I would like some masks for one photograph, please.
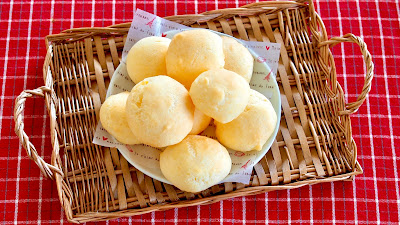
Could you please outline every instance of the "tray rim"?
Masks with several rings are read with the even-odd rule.
[[[101,213],[86,213],[78,215],[73,215],[72,210],[63,189],[63,176],[62,171],[58,171],[53,168],[43,168],[39,166],[44,173],[49,177],[55,178],[60,201],[66,213],[68,221],[73,222],[78,222],[106,220],[123,216],[128,216],[137,215],[153,211],[164,210],[168,209],[216,202],[224,199],[241,196],[253,195],[274,190],[287,189],[291,189],[312,184],[342,180],[351,180],[355,175],[362,174],[363,170],[356,158],[357,150],[353,137],[351,135],[351,124],[350,126],[350,140],[355,154],[354,159],[354,170],[351,172],[321,179],[316,178],[312,180],[307,180],[292,182],[284,185],[266,186],[248,187],[220,195],[216,195],[200,199],[179,201],[180,205],[177,205],[169,203],[164,205],[156,205],[140,209],[129,209],[122,211],[117,211]],[[43,68],[43,72],[45,83],[45,87],[51,90],[42,92],[50,116],[51,138],[53,148],[51,160],[51,165],[58,169],[62,164],[59,155],[59,145],[56,133],[54,135],[56,124],[56,107],[53,100],[56,95],[54,90],[52,77],[47,75],[51,66],[51,59],[53,55],[51,39],[66,35],[72,30],[67,30],[60,34],[50,35],[45,38],[47,51]],[[321,30],[319,43],[325,43],[319,47],[329,46],[329,44],[336,45],[328,40],[325,28],[321,19],[315,11],[312,1],[308,5],[309,9],[313,14],[312,22],[317,23]],[[80,32],[84,30],[87,32],[100,32],[109,31],[113,32],[116,27],[129,29],[130,23],[124,23],[104,28],[76,28],[73,32]],[[267,2],[270,4],[292,4],[306,6],[305,1],[295,2],[291,1],[285,2]],[[249,8],[253,6],[262,4],[263,2],[243,6],[236,9]],[[347,114],[343,114],[348,116],[356,111],[362,103],[362,101],[354,111],[347,109]],[[202,16],[207,15],[219,10],[213,10],[199,15]],[[166,17],[166,19],[176,18],[179,19],[186,16],[178,16]],[[339,83],[337,83],[339,89],[342,93],[343,91]],[[119,214],[115,216],[110,216],[110,214]],[[24,145],[24,140],[20,137],[20,138]],[[312,30],[313,33],[318,32]]]

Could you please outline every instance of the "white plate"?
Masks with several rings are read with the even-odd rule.
[[[253,51],[248,49],[255,59],[254,67],[254,71],[258,71],[258,73],[253,73],[252,79],[250,83],[251,88],[258,91],[267,97],[271,102],[277,115],[278,120],[274,131],[263,147],[261,151],[252,151],[244,153],[228,149],[232,159],[232,168],[230,174],[221,182],[236,182],[234,174],[238,172],[240,168],[249,164],[256,164],[267,152],[270,148],[277,134],[279,127],[281,115],[281,102],[279,88],[275,78],[267,64]],[[161,172],[159,162],[159,155],[162,150],[143,145],[135,145],[129,146],[125,145],[118,148],[121,154],[125,157],[128,162],[145,174],[162,182],[170,184]],[[128,76],[125,63],[121,62],[112,77],[107,93],[107,97],[122,92],[123,90],[130,91],[133,87],[135,85]],[[211,137],[215,137],[214,132],[216,128],[211,125],[200,134]],[[172,31],[166,32],[166,37],[171,39],[176,34],[181,31]],[[222,33],[216,32],[218,35],[232,37]],[[266,80],[265,74],[270,74]],[[235,39],[240,42],[242,40]]]

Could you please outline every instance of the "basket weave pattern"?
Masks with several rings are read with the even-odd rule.
[[[373,64],[365,43],[359,38],[351,34],[336,38],[328,39],[323,22],[315,11],[312,2],[298,1],[285,2],[260,2],[233,9],[216,10],[197,15],[185,15],[165,18],[188,26],[206,28],[225,33],[245,40],[275,42],[281,44],[281,55],[279,63],[277,78],[281,94],[282,110],[280,129],[271,149],[266,155],[254,168],[250,183],[246,185],[239,183],[226,183],[214,186],[200,193],[195,194],[184,192],[170,185],[162,183],[145,175],[130,165],[119,153],[117,149],[98,146],[92,143],[101,104],[105,99],[107,88],[111,78],[121,59],[122,51],[130,23],[121,24],[103,28],[80,28],[67,30],[59,34],[48,36],[46,42],[48,49],[43,69],[45,86],[37,89],[24,91],[16,100],[15,114],[16,132],[28,154],[37,164],[45,176],[55,179],[60,200],[69,221],[74,222],[82,222],[103,220],[186,206],[210,203],[229,198],[260,193],[273,190],[297,188],[306,185],[348,179],[363,172],[356,159],[356,146],[351,134],[350,114],[355,113],[365,99],[370,89],[373,72]],[[341,42],[352,42],[359,45],[367,68],[364,86],[356,102],[346,104],[342,88],[337,82],[334,60],[329,48]],[[44,97],[50,116],[51,139],[53,148],[51,163],[46,163],[38,154],[24,131],[23,117],[24,101],[35,95]]]

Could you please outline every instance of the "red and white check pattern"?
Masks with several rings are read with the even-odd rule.
[[[316,9],[323,18],[328,33],[331,37],[351,33],[361,36],[367,43],[375,64],[375,75],[369,97],[357,113],[352,116],[353,135],[358,147],[358,159],[364,169],[364,174],[356,177],[354,181],[319,184],[288,191],[277,191],[254,196],[231,199],[210,205],[177,209],[116,220],[102,223],[112,224],[121,223],[130,224],[141,223],[162,224],[188,223],[239,224],[253,223],[272,224],[333,223],[344,224],[399,224],[400,208],[399,183],[400,135],[400,27],[400,6],[398,0],[347,0],[315,1]],[[117,23],[127,22],[131,20],[133,11],[136,7],[161,16],[191,13],[198,13],[218,8],[237,7],[253,1],[176,0],[160,1],[154,0],[129,2],[110,0],[63,1],[47,0],[27,1],[15,0],[3,0],[0,4],[0,213],[0,220],[5,224],[62,224],[67,223],[58,199],[55,183],[42,177],[34,162],[29,160],[14,133],[13,114],[14,99],[23,89],[33,89],[43,84],[42,73],[42,65],[46,51],[43,37],[51,33],[55,34],[67,28],[96,26],[101,27]],[[348,101],[354,101],[361,91],[365,70],[360,52],[356,45],[344,44],[333,48],[339,80],[343,87]],[[29,99],[25,112],[25,128],[41,155],[45,156],[45,160],[50,161],[51,148],[48,117],[42,98]]]

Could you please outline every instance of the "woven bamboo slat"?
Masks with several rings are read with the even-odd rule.
[[[56,181],[60,201],[70,222],[98,221],[168,209],[216,202],[224,199],[276,190],[297,188],[305,185],[349,179],[353,176],[362,173],[362,169],[356,159],[357,151],[351,132],[350,114],[356,112],[363,102],[370,89],[373,75],[373,64],[365,43],[360,38],[350,34],[329,39],[324,26],[311,1],[280,1],[276,2],[260,2],[233,9],[214,10],[197,15],[185,15],[166,17],[166,19],[190,26],[215,30],[246,40],[281,43],[281,53],[277,77],[282,99],[282,118],[278,135],[270,150],[255,167],[249,184],[227,183],[216,185],[200,193],[188,193],[148,177],[127,163],[115,148],[106,148],[92,144],[92,139],[98,119],[99,108],[104,100],[110,80],[121,59],[121,54],[130,23],[101,28],[76,28],[46,37],[47,53],[43,68],[45,86],[32,90],[24,90],[15,100],[15,130],[29,157],[36,162],[43,175]],[[329,48],[343,42],[351,42],[359,45],[367,70],[364,86],[356,101],[346,104],[343,91],[337,80],[334,60]],[[36,95],[44,97],[50,117],[51,142],[53,149],[51,162],[46,162],[40,157],[24,131],[23,114],[26,99]]]

